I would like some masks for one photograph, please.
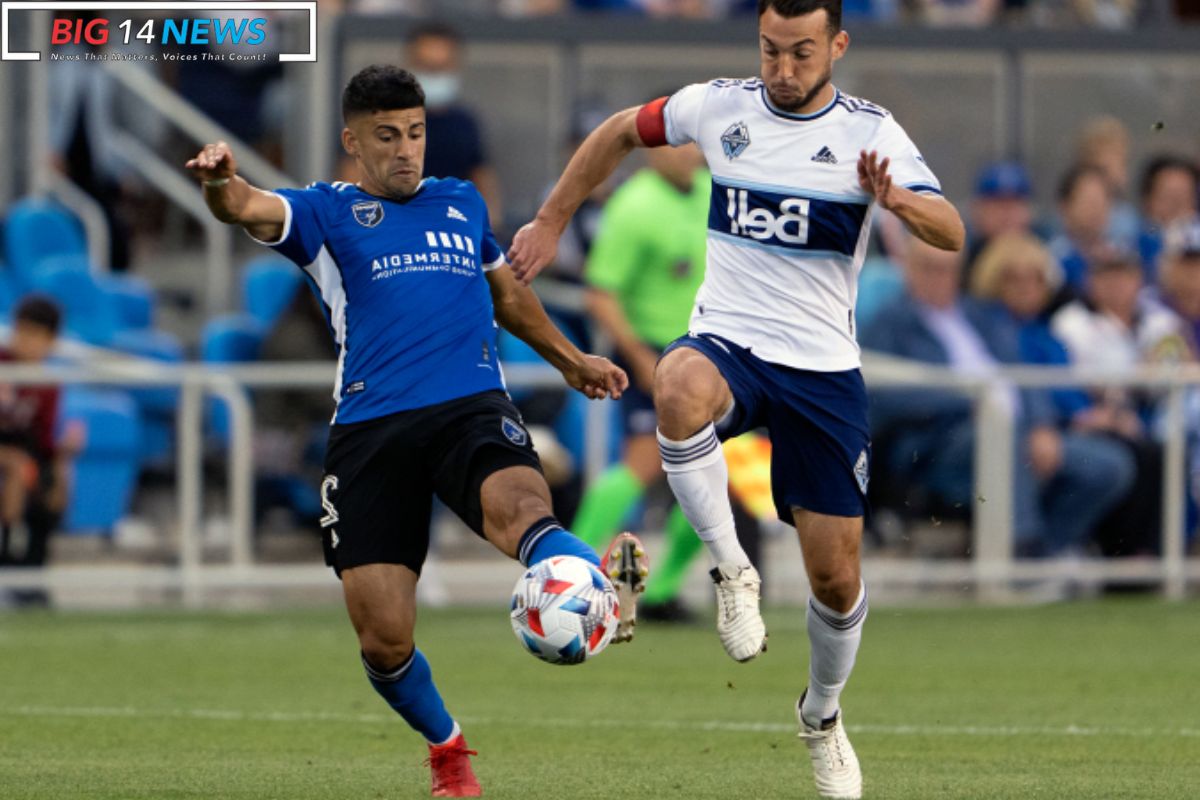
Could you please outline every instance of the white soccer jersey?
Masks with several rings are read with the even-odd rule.
[[[854,319],[858,276],[867,246],[874,198],[858,185],[857,166],[860,150],[874,150],[891,159],[889,171],[895,184],[922,193],[941,194],[940,184],[902,128],[884,108],[837,92],[827,107],[808,115],[789,114],[772,107],[761,79],[721,80],[685,87],[669,99],[663,112],[666,140],[676,146],[696,141],[707,159],[713,182],[709,219],[707,269],[690,321],[691,332],[717,334],[747,348],[764,360],[797,368],[826,372],[849,370],[861,366]]]

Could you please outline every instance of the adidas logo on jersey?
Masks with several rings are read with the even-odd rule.
[[[454,207],[450,206],[447,213],[447,218],[464,222],[468,222],[467,218],[464,214]]]
[[[829,164],[837,164],[838,160],[828,146],[823,146],[811,159],[813,162]]]

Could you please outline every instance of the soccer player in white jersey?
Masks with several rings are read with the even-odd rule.
[[[808,745],[819,792],[826,797],[858,798],[862,791],[861,771],[842,724],[839,697],[853,666],[867,609],[859,556],[870,454],[866,402],[854,325],[857,278],[867,246],[872,209],[877,205],[897,215],[914,235],[937,248],[959,250],[965,238],[959,213],[941,195],[938,181],[899,124],[883,108],[841,93],[831,82],[833,63],[846,53],[850,37],[841,28],[841,0],[759,0],[761,78],[689,85],[672,96],[614,114],[587,138],[533,221],[519,231],[509,255],[518,278],[528,283],[553,258],[559,236],[579,203],[635,148],[698,143],[713,175],[706,278],[697,298],[688,333],[669,348],[657,366],[654,388],[661,456],[673,492],[712,556],[720,639],[732,658],[745,662],[766,648],[766,631],[758,609],[760,580],[737,541],[726,488],[728,472],[718,440],[758,426],[768,427],[773,444],[772,488],[779,517],[797,528],[812,592],[806,617],[811,650],[808,685],[796,707],[801,736]]]

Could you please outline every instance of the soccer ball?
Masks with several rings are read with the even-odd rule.
[[[515,634],[524,647],[537,658],[550,663],[564,665],[579,664],[601,652],[610,642],[618,624],[618,599],[612,584],[599,570],[583,559],[571,556],[559,556],[547,559],[528,569],[516,582],[511,601],[511,622]]]

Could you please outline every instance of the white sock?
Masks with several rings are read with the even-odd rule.
[[[681,442],[668,439],[659,431],[657,435],[663,464],[672,491],[684,514],[706,546],[714,565],[727,562],[739,566],[750,566],[750,561],[738,540],[728,493],[728,471],[723,452],[713,424],[709,423],[697,433]]]
[[[860,582],[860,591],[851,611],[844,614],[835,611],[821,603],[814,597],[810,597],[807,613],[807,627],[811,650],[808,688],[801,711],[805,721],[814,726],[836,714],[839,708],[839,697],[853,669],[868,608],[865,588]]]

